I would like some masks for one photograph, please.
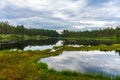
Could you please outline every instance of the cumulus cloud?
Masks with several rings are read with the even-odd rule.
[[[0,0],[0,21],[9,21],[12,25],[22,24],[29,28],[30,27],[40,28],[49,29],[61,30],[65,29],[69,29],[73,30],[87,28],[93,28],[98,27],[96,28],[112,26],[113,27],[119,25],[120,21],[120,1],[118,0],[16,0]]]

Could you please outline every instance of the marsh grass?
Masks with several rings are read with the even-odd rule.
[[[17,39],[17,41],[22,39],[20,34],[0,34],[0,42],[12,41],[16,41]],[[38,39],[36,40],[47,39],[51,37],[37,35],[24,35],[24,40],[33,40],[33,39],[35,40]]]
[[[55,52],[51,52],[51,49],[49,49],[41,51],[35,50],[37,51],[22,51],[18,50],[14,51],[4,50],[5,51],[0,51],[0,80],[111,80],[111,79],[111,78],[105,75],[101,74],[95,74],[85,73],[83,74],[79,72],[71,71],[68,70],[64,71],[57,71],[53,69],[49,69],[47,65],[48,64],[42,63],[37,63],[37,61],[41,58],[52,56],[58,55],[59,54],[63,52],[61,51],[70,50],[74,51],[85,50],[115,50],[120,51],[120,44],[113,44],[115,45],[105,46],[107,45],[91,46],[92,47],[86,46],[79,47],[65,46],[55,47],[53,48],[57,51]],[[120,78],[119,76],[115,76],[114,78],[113,76],[112,80],[120,80]]]

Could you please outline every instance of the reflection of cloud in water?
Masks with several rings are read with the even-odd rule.
[[[62,40],[58,41],[56,44],[52,45],[48,45],[38,46],[28,46],[23,49],[25,50],[40,50],[51,49],[55,46],[59,46],[63,45],[63,41]]]
[[[54,45],[57,46],[62,46],[63,45],[63,41],[61,40],[60,40]]]
[[[44,58],[40,60],[42,62],[46,62],[50,68],[55,68],[57,70],[66,70],[64,69],[70,70],[74,70],[82,72],[82,73],[87,72],[103,72],[101,73],[116,75],[116,74],[120,75],[120,61],[119,54],[116,54],[115,51],[110,51],[106,52],[102,51],[64,51],[61,55],[53,57],[45,58]]]
[[[43,50],[48,49],[52,49],[53,45],[46,45],[42,46],[28,46],[23,49],[25,50]]]

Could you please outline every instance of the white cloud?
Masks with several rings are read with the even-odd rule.
[[[7,0],[5,1],[4,1],[7,5],[8,3],[13,6],[15,6],[21,8],[29,8],[35,10],[45,10],[43,9],[50,10],[56,10],[69,9],[76,10],[77,7],[79,7],[79,9],[83,7],[84,3],[85,0],[81,0],[77,2],[72,3],[74,2],[71,0],[57,0],[59,1],[53,0],[24,0],[26,1],[22,0],[16,0],[18,1],[14,0]]]
[[[108,21],[94,21],[90,20],[92,21],[80,21],[80,23],[85,24],[89,24],[99,26],[104,26],[108,24],[115,24],[117,22],[113,21],[112,22]]]
[[[119,6],[120,1],[118,0],[107,0],[104,4],[104,2],[105,1],[101,0],[101,3],[103,5],[98,6],[98,5],[100,2],[100,1],[97,3],[92,2],[91,4],[88,4],[89,1],[93,1],[91,0],[0,0],[0,20],[7,20],[13,23],[14,24],[23,24],[27,26],[31,26],[30,25],[34,27],[34,26],[43,25],[39,28],[45,28],[44,25],[49,24],[48,26],[52,25],[53,26],[47,28],[51,28],[54,26],[55,29],[71,29],[81,29],[84,27],[96,27],[111,26],[109,25],[114,26],[119,25],[120,21],[120,4]],[[94,5],[96,6],[93,6]]]

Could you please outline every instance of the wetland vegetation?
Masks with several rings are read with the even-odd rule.
[[[3,80],[41,80],[39,79],[46,80],[64,80],[68,79],[71,80],[78,80],[78,79],[86,80],[90,79],[88,80],[111,80],[111,78],[105,75],[99,73],[97,74],[93,74],[85,73],[83,74],[79,72],[71,71],[56,71],[52,69],[48,69],[47,65],[44,63],[37,63],[38,59],[45,57],[58,55],[59,54],[63,51],[68,50],[76,51],[83,50],[113,50],[120,51],[120,45],[116,44],[110,46],[104,45],[87,47],[77,47],[67,46],[55,47],[53,48],[57,51],[53,52],[51,52],[51,49],[39,51],[22,51],[18,50],[14,51],[0,51],[0,79]],[[120,77],[116,76],[114,77],[113,75],[112,80],[119,80],[120,78]]]

